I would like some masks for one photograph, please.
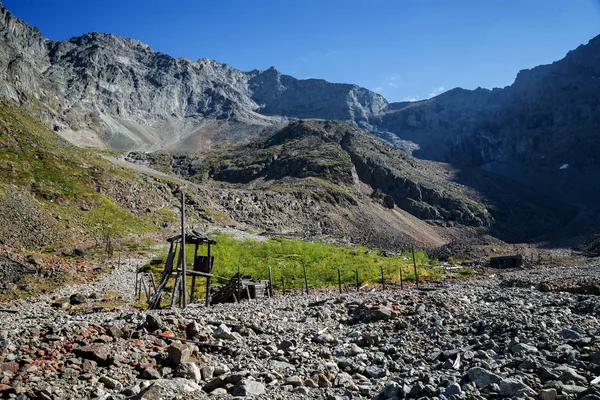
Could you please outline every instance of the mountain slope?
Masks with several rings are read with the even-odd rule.
[[[415,103],[392,104],[375,124],[421,146],[414,154],[420,157],[481,168],[504,175],[536,188],[549,195],[564,200],[599,206],[600,184],[595,178],[600,171],[600,48],[600,36],[567,54],[565,58],[552,64],[521,71],[512,85],[503,89],[469,91],[461,89],[455,89],[426,101]]]
[[[388,221],[380,221],[377,230],[394,232],[392,211],[397,210],[409,214],[434,226],[463,229],[477,228],[481,232],[491,232],[508,241],[525,240],[558,230],[575,217],[576,209],[567,205],[547,199],[524,187],[497,175],[474,169],[459,169],[449,165],[419,160],[391,146],[349,123],[311,120],[292,123],[268,138],[202,155],[171,156],[164,153],[149,154],[132,152],[128,157],[131,161],[145,163],[196,182],[258,193],[264,191],[294,194],[303,198],[310,193],[320,206],[331,204],[338,206],[320,218],[325,221],[363,204],[375,203],[390,215]],[[351,218],[345,224],[360,228]],[[289,206],[300,211],[300,205]]]

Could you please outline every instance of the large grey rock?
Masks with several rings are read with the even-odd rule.
[[[178,398],[182,398],[191,396],[195,399],[208,399],[208,396],[202,393],[202,388],[195,383],[189,380],[181,378],[175,378],[173,379],[160,379],[156,381],[145,390],[139,394],[139,399],[152,400],[158,400]]]
[[[247,379],[244,379],[236,384],[231,390],[231,394],[235,396],[255,397],[260,396],[264,394],[266,390],[265,386],[259,382]]]
[[[484,388],[494,383],[498,383],[503,380],[501,377],[494,373],[484,369],[480,367],[475,367],[468,370],[467,374],[470,380],[475,383],[478,388]]]
[[[510,397],[516,397],[514,396],[522,397],[525,395],[531,395],[536,393],[529,387],[520,380],[514,379],[504,379],[499,382],[500,394],[501,396]]]

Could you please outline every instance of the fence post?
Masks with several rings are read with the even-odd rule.
[[[382,290],[385,291],[385,285],[384,274],[383,267],[384,266],[380,265],[381,276],[382,282]]]
[[[181,201],[181,246],[182,256],[181,260],[182,276],[181,286],[180,301],[180,307],[185,309],[187,306],[187,295],[186,293],[187,287],[186,283],[187,271],[185,249],[186,238],[185,235],[185,203],[184,194],[183,190],[180,191]]]
[[[413,262],[414,268],[415,280],[417,288],[419,288],[419,281],[418,277],[416,260],[415,256],[414,247],[412,244],[411,247]]]
[[[356,285],[356,287],[357,293],[360,289],[359,282],[359,277],[358,268],[356,268],[355,271]]]
[[[269,264],[268,270],[269,276],[269,287],[268,291],[269,297],[272,297],[273,295],[273,285],[272,272],[272,268]]]
[[[338,283],[340,295],[342,292],[341,275],[341,272],[339,268],[338,269]]]
[[[400,288],[403,289],[403,266],[401,263],[399,268],[400,276]]]
[[[307,277],[306,264],[304,263],[302,263],[303,267],[304,277],[306,293],[306,295],[309,295],[309,289]]]

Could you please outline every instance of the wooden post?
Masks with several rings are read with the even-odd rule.
[[[382,284],[382,290],[385,291],[385,285],[384,274],[383,267],[384,266],[380,265],[381,274]]]
[[[358,268],[355,269],[356,286],[356,291],[358,292],[360,290],[359,281],[359,275]]]
[[[400,276],[400,288],[403,289],[403,266],[401,263],[399,268]]]
[[[195,274],[192,277],[192,283],[190,297],[190,303],[193,303],[195,299],[196,278]],[[196,259],[198,254],[199,244],[200,243],[196,243],[195,246],[193,261],[193,265],[196,266]]]
[[[186,265],[185,242],[185,198],[183,190],[180,190],[181,202],[181,250],[182,254],[181,261],[181,266],[182,272],[181,283],[180,306],[185,309],[187,306],[187,296],[186,292],[187,288],[186,283],[187,269]]]
[[[340,295],[342,293],[342,289],[341,276],[341,272],[339,268],[338,269],[338,283]]]
[[[415,280],[417,288],[419,287],[419,281],[418,277],[416,260],[415,256],[414,247],[412,244],[411,247],[413,262],[414,268]]]
[[[180,292],[180,274],[179,269],[176,275],[176,276],[176,277],[171,300],[170,304],[170,308],[174,308],[177,296]],[[176,265],[180,265],[181,263],[182,253],[183,247],[180,246],[179,253],[179,260],[178,260]]]
[[[208,255],[209,273],[210,275],[205,279],[207,280],[206,287],[206,297],[205,306],[208,307],[210,306],[211,288],[211,277],[213,268],[211,256],[211,245],[209,242],[208,246],[207,257]]]
[[[273,285],[272,272],[272,268],[269,264],[268,268],[269,278],[269,287],[268,291],[269,297],[272,297],[273,295]]]
[[[241,269],[239,261],[238,260],[237,271],[237,295],[238,303],[241,299],[242,282],[241,275]]]
[[[287,294],[285,292],[285,283],[283,274],[283,270],[282,272],[281,281],[282,287],[282,291],[283,295]]]
[[[308,284],[307,275],[306,267],[305,263],[302,263],[303,267],[304,277],[306,293],[306,295],[309,295],[309,288]]]
[[[135,291],[134,295],[137,300],[139,301],[138,290],[138,279],[139,271],[136,270],[135,279]]]

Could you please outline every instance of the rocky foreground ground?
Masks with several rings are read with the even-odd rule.
[[[132,301],[135,264],[126,264],[96,283],[65,288],[57,294],[6,304],[0,314],[0,392],[5,398],[30,399],[101,399],[242,398],[281,399],[306,398],[348,399],[357,398],[395,399],[412,398],[465,399],[490,398],[600,399],[600,303],[596,294],[579,294],[576,287],[598,287],[600,272],[597,262],[578,267],[510,271],[449,284],[427,292],[411,289],[365,293],[321,293],[308,296],[278,296],[271,299],[218,306],[147,312],[121,305],[109,311],[93,305],[109,293],[118,292],[125,302]]]

